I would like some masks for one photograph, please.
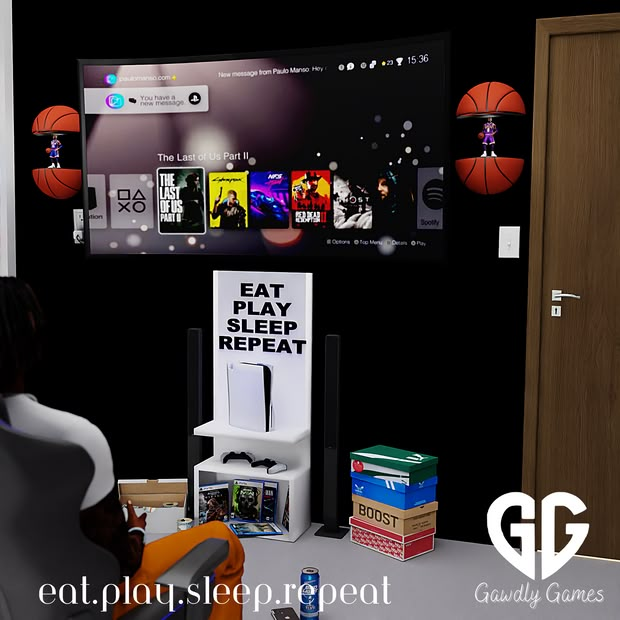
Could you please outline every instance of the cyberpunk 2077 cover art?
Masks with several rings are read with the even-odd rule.
[[[210,201],[209,224],[210,228],[218,228],[230,230],[242,230],[248,228],[248,208],[247,191],[248,175],[246,171],[239,172],[209,172],[209,195]]]

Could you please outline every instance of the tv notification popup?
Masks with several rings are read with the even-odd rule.
[[[84,88],[84,105],[86,114],[131,114],[205,112],[209,111],[209,91],[207,85],[190,85],[190,86],[131,88]]]

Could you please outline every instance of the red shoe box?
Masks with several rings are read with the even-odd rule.
[[[401,561],[405,561],[434,550],[434,541],[436,529],[434,528],[408,535],[400,535],[354,517],[349,517],[350,527],[350,541]]]

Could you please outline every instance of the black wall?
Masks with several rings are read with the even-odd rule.
[[[212,273],[214,269],[309,271],[314,272],[313,520],[321,521],[323,369],[324,336],[330,332],[342,335],[341,401],[342,422],[341,509],[344,520],[351,513],[347,452],[381,443],[439,456],[439,537],[487,543],[486,511],[493,500],[505,492],[520,490],[525,352],[531,136],[536,17],[609,12],[613,3],[583,2],[583,10],[543,11],[511,6],[451,14],[447,5],[418,14],[417,7],[400,16],[398,5],[340,18],[315,5],[279,13],[274,9],[239,9],[235,18],[225,10],[185,4],[163,9],[126,3],[98,6],[45,3],[37,19],[14,4],[14,63],[17,272],[37,290],[50,321],[45,364],[30,386],[44,403],[86,416],[101,427],[111,442],[118,477],[186,477],[186,329],[192,326],[205,328],[206,414],[210,408]],[[446,209],[448,254],[444,262],[412,264],[262,259],[143,256],[112,259],[86,259],[82,247],[72,244],[73,209],[82,206],[80,197],[54,201],[41,193],[33,182],[31,170],[41,166],[41,139],[31,135],[31,124],[40,110],[57,103],[79,109],[77,58],[137,58],[299,47],[401,37],[449,30],[452,36],[451,97],[453,111],[466,90],[483,81],[502,81],[514,87],[523,97],[528,114],[513,121],[510,147],[497,143],[502,154],[526,159],[519,183],[501,195],[483,196],[465,190],[453,173],[451,202]],[[498,259],[498,227],[504,225],[521,226],[521,259]],[[62,155],[69,167],[80,167],[80,138],[66,136]],[[479,154],[465,149],[464,128],[453,119],[453,158]]]

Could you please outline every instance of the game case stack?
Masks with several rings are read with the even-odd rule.
[[[437,474],[437,457],[380,445],[350,453],[352,486],[353,513],[349,520],[351,541],[402,561],[433,551],[438,505],[436,498]]]
[[[232,483],[231,491],[230,528],[239,536],[277,535],[283,533],[276,523],[278,494],[278,480],[234,479]]]

